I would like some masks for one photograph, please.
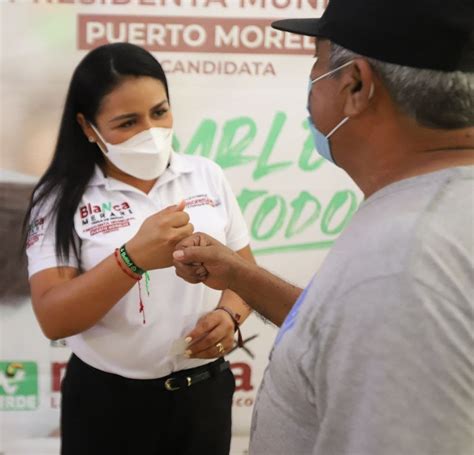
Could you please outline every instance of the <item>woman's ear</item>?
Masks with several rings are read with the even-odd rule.
[[[82,113],[78,113],[76,116],[76,119],[79,124],[80,125],[83,132],[89,141],[89,142],[93,143],[99,141],[95,132],[91,127],[88,121],[87,121]]]
[[[346,92],[346,97],[344,105],[344,112],[346,116],[353,117],[359,115],[367,109],[374,94],[375,80],[375,75],[369,63],[363,59],[359,58],[354,60],[354,63],[351,67],[349,75],[350,79]]]

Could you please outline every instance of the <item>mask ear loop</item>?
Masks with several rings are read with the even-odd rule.
[[[340,122],[328,133],[326,137],[329,139],[337,130],[338,129],[349,120],[349,116],[347,116]],[[369,94],[369,99],[371,99],[373,97],[374,93],[374,83],[372,82]]]
[[[354,60],[351,60],[347,62],[334,69],[319,76],[312,80],[311,81],[311,85],[320,80],[344,68],[348,66],[354,62]]]
[[[349,116],[347,116],[338,123],[326,136],[327,139],[329,139],[337,130],[338,129],[349,120]]]
[[[107,143],[99,132],[92,123],[89,123],[89,125],[97,135],[101,141],[104,145]],[[99,142],[95,141],[95,142],[102,152],[103,152],[106,156],[108,152],[106,148],[105,151],[100,144]],[[90,138],[89,139],[90,141]]]

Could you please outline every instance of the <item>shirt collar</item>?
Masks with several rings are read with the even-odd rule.
[[[170,157],[170,164],[163,174],[158,180],[155,186],[162,185],[172,180],[179,175],[189,173],[193,171],[193,168],[187,160],[179,154],[173,151]],[[109,189],[122,189],[117,187],[123,185],[129,186],[114,179],[108,179],[100,167],[96,163],[93,175],[89,181],[87,186],[105,186]]]
[[[186,173],[190,173],[193,169],[188,160],[187,160],[181,155],[173,151],[171,154],[170,161],[170,165],[168,169],[178,174]]]
[[[96,164],[94,170],[93,174],[89,181],[87,185],[90,186],[96,186],[105,185],[106,181],[106,178],[101,168]]]

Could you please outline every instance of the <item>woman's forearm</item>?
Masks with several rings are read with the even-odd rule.
[[[55,339],[71,336],[81,332],[93,326],[138,282],[122,271],[114,255],[110,255],[93,268],[81,275],[77,275],[77,270],[72,268],[55,268],[47,269],[32,276],[31,280],[33,292],[32,297],[35,312],[43,331],[48,338]],[[43,293],[41,289],[47,289]],[[137,301],[139,297],[137,292]]]

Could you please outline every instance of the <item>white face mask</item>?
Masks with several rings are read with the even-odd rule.
[[[142,180],[151,180],[157,178],[163,174],[167,167],[169,162],[172,149],[172,140],[173,132],[172,128],[160,128],[156,127],[145,130],[118,144],[111,144],[106,142],[101,135],[93,125],[90,125],[105,145],[106,151],[101,149],[105,156],[119,169],[127,174]]]

